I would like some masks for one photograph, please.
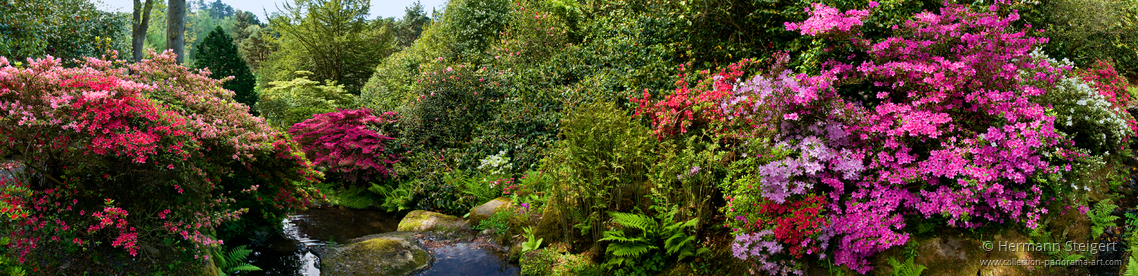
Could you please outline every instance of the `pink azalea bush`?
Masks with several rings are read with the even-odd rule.
[[[1020,18],[1015,12],[1007,15],[973,11],[963,5],[951,5],[936,12],[921,12],[896,29],[896,36],[877,41],[865,40],[855,29],[872,11],[841,12],[817,3],[806,22],[786,24],[787,30],[818,37],[854,49],[849,59],[824,62],[820,72],[800,73],[782,69],[789,57],[775,56],[770,70],[745,79],[737,68],[753,62],[746,61],[706,78],[695,90],[685,86],[661,100],[635,99],[640,105],[637,113],[649,116],[660,138],[683,134],[694,125],[703,125],[724,136],[743,141],[742,157],[731,166],[739,172],[726,181],[728,227],[736,230],[735,256],[754,261],[759,269],[775,275],[801,274],[801,266],[787,249],[809,244],[810,253],[863,274],[873,268],[867,259],[880,252],[906,243],[911,235],[904,231],[906,216],[943,217],[950,226],[971,228],[990,223],[1020,223],[1034,229],[1047,211],[1040,203],[1044,193],[1058,189],[1037,179],[1070,170],[1069,163],[1084,155],[1075,150],[1070,136],[1057,130],[1056,109],[1073,109],[1081,103],[1048,97],[1082,84],[1068,84],[1071,68],[1031,54],[1047,40],[1031,36],[1034,30],[1021,30],[1011,24]],[[787,222],[761,218],[759,206],[795,204],[825,195],[824,224],[807,224],[820,229],[808,236],[816,240],[788,244],[776,234]],[[1106,126],[1129,138],[1124,116],[1094,119],[1096,126]],[[1103,106],[1102,117],[1117,113],[1115,108]]]
[[[0,155],[15,154],[26,172],[7,182],[21,189],[3,189],[6,211],[19,227],[6,229],[20,260],[40,248],[64,248],[73,252],[101,244],[125,249],[130,256],[140,255],[139,244],[159,245],[167,238],[175,241],[172,252],[182,252],[188,256],[223,242],[214,232],[222,223],[238,221],[244,213],[255,213],[254,219],[278,222],[287,211],[308,206],[318,195],[310,184],[322,177],[283,134],[273,131],[263,120],[248,114],[248,108],[232,100],[233,92],[222,89],[218,80],[210,79],[207,72],[193,72],[175,63],[174,56],[168,52],[129,66],[121,61],[89,58],[75,68],[62,68],[60,60],[52,58],[29,60],[26,67],[16,67],[0,56]],[[59,268],[43,266],[50,271]]]
[[[315,115],[314,117],[292,126],[289,131],[303,148],[307,156],[318,166],[326,167],[331,171],[344,176],[346,180],[353,181],[359,178],[366,180],[374,176],[389,176],[393,174],[390,167],[399,161],[399,156],[385,148],[385,143],[395,139],[382,134],[375,130],[379,125],[395,123],[399,118],[396,112],[386,112],[378,116],[372,115],[370,109],[361,109],[355,110],[345,109],[339,111]]]

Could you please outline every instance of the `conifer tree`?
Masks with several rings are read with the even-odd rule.
[[[258,98],[254,90],[256,79],[233,43],[231,37],[226,34],[219,25],[206,36],[196,48],[194,55],[196,58],[194,64],[194,68],[208,68],[212,73],[212,77],[218,79],[230,76],[234,76],[233,80],[226,82],[223,87],[236,93],[233,99],[252,108]]]

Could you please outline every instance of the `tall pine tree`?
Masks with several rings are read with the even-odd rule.
[[[224,83],[223,87],[236,93],[235,100],[250,107],[254,105],[258,98],[254,90],[256,81],[254,76],[229,36],[223,31],[222,27],[218,26],[206,36],[196,48],[194,54],[196,58],[194,62],[194,68],[207,68],[213,73],[211,77],[219,79],[234,75],[234,79]]]

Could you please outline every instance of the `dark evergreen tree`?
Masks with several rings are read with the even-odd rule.
[[[219,79],[234,75],[234,80],[226,82],[223,87],[236,93],[235,97],[236,101],[249,106],[253,106],[257,99],[254,89],[256,80],[246,63],[239,53],[230,36],[225,33],[222,27],[218,26],[206,36],[196,48],[194,55],[196,58],[194,64],[194,68],[207,68],[213,73],[211,77]]]

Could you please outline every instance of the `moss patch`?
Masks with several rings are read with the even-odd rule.
[[[393,232],[383,234],[371,235],[356,239],[350,244],[329,250],[328,254],[320,260],[323,272],[334,275],[409,275],[427,269],[434,259],[415,239],[405,232]]]
[[[400,222],[396,231],[441,231],[450,232],[469,229],[468,224],[460,218],[439,213],[420,210],[416,210],[407,214]]]

